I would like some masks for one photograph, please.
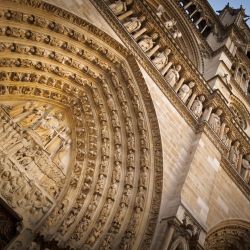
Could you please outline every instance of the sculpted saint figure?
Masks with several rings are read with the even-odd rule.
[[[113,13],[117,16],[127,11],[127,6],[131,4],[132,4],[133,0],[126,0],[125,2],[121,0],[118,0],[114,3],[109,5],[109,6]]]
[[[129,33],[135,32],[136,31],[140,29],[143,21],[145,21],[146,17],[145,16],[141,16],[138,18],[139,17],[134,17],[130,18],[130,20],[124,23],[125,28],[127,29]]]
[[[222,110],[220,109],[219,108],[216,112],[211,114],[209,119],[208,122],[212,129],[218,134],[220,130],[221,120],[220,122],[220,117],[222,113]]]
[[[152,47],[153,48],[155,41],[158,37],[158,34],[157,33],[153,33],[152,36],[144,35],[140,41],[139,40],[138,44],[142,49],[145,52],[149,51]]]
[[[163,68],[166,64],[167,66],[168,61],[168,57],[171,52],[171,50],[169,49],[165,49],[164,51],[160,52],[158,52],[154,59],[152,61],[158,70],[164,69]]]
[[[241,174],[244,180],[248,183],[250,180],[250,154],[246,155],[242,160],[242,167]]]
[[[165,22],[165,27],[168,29],[172,29],[177,23],[177,22],[173,17],[172,19]]]
[[[33,125],[34,127],[39,120],[40,122],[40,120],[44,115],[47,110],[48,110],[49,106],[45,104],[46,105],[40,106],[42,107],[35,108],[33,109],[33,113],[28,116],[24,119],[20,121],[20,124],[24,127],[33,128]]]
[[[190,82],[187,84],[183,84],[179,91],[178,90],[178,95],[183,102],[186,103],[186,102],[191,95],[192,93],[192,89],[195,85],[195,83],[191,81],[192,82]]]
[[[225,127],[224,133],[222,139],[223,143],[227,146],[229,146],[230,140],[228,133],[229,132],[229,128],[227,127]]]
[[[201,96],[196,98],[191,107],[191,110],[196,118],[200,118],[202,114],[203,103],[205,100],[205,98],[202,94]]]
[[[165,78],[169,84],[173,87],[179,79],[180,77],[179,73],[181,69],[181,66],[179,65],[178,64],[175,68],[175,66],[168,71],[165,77]]]
[[[239,145],[240,145],[239,141],[235,141],[233,145],[231,147],[229,154],[229,159],[233,164],[233,165],[237,166],[237,165],[239,158],[239,153],[240,153],[239,149]]]

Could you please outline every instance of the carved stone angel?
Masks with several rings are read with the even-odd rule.
[[[138,43],[138,44],[142,49],[145,52],[149,51],[152,47],[153,49],[154,43],[155,45],[155,41],[158,37],[158,34],[157,33],[153,33],[151,36],[147,35],[142,36],[142,38]]]
[[[191,107],[191,110],[196,118],[200,118],[202,114],[203,103],[205,100],[205,98],[202,94],[201,96],[196,98]]]
[[[222,111],[223,110],[219,109],[215,112],[214,112],[211,114],[209,119],[208,122],[211,127],[214,131],[215,133],[219,134],[221,123],[221,121],[220,116],[222,115]]]
[[[145,21],[146,17],[145,16],[141,16],[138,18],[139,17],[134,17],[130,18],[130,20],[124,23],[125,28],[127,29],[129,33],[135,32],[136,31],[140,29],[143,21]]]
[[[109,6],[113,13],[117,16],[121,14],[122,14],[127,11],[127,6],[131,4],[132,4],[133,0],[126,0],[125,2],[121,0],[117,0],[116,2],[109,5]]]
[[[188,99],[191,95],[192,93],[192,89],[195,85],[195,83],[191,81],[192,82],[190,82],[187,84],[183,84],[179,91],[178,90],[178,95],[183,102],[186,103]]]
[[[180,77],[179,73],[181,69],[181,67],[182,66],[178,65],[176,67],[174,66],[168,71],[165,77],[166,81],[173,87],[179,79]]]

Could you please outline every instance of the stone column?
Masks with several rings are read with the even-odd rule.
[[[242,161],[243,154],[241,152],[239,155],[239,159],[237,163],[237,170],[239,174],[241,173],[241,169]]]
[[[161,70],[161,74],[164,75],[165,75],[168,70],[172,65],[173,63],[172,62],[168,62],[168,64]]]
[[[148,30],[145,28],[143,28],[137,32],[133,35],[133,38],[136,39]]]
[[[175,226],[172,224],[171,224],[169,229],[168,230],[165,238],[163,242],[162,247],[163,250],[167,250],[170,244],[172,238],[175,231]]]
[[[220,139],[223,139],[224,132],[226,125],[224,122],[221,124],[220,134],[219,135]]]
[[[161,46],[157,45],[152,48],[154,49],[151,49],[148,53],[147,51],[147,56],[150,57],[152,57],[154,54],[160,47]]]
[[[203,17],[200,17],[195,23],[196,27],[203,19]]]
[[[212,107],[208,107],[204,112],[202,116],[202,120],[204,121],[208,121],[212,112],[213,108]]]
[[[123,14],[119,16],[118,17],[119,20],[121,21],[130,16],[134,13],[133,10],[130,10],[128,11]]]
[[[187,108],[190,109],[194,101],[197,96],[197,93],[193,93],[188,103]]]
[[[185,10],[194,3],[191,1],[184,6],[184,10]]]
[[[206,26],[202,29],[201,34],[203,33],[208,26],[209,25],[204,25]]]
[[[179,89],[180,89],[185,79],[182,77],[178,82],[176,85],[174,89],[176,93],[177,93]]]

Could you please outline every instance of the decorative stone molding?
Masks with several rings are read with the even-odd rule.
[[[213,250],[214,249],[248,249],[250,246],[250,237],[249,239],[250,231],[250,223],[246,221],[238,220],[234,219],[236,220],[230,220],[223,222],[220,223],[211,230],[208,234],[206,238],[205,249]]]

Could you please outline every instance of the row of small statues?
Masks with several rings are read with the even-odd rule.
[[[3,152],[1,152],[0,163],[0,173],[1,185],[0,192],[3,198],[9,203],[11,207],[21,209],[28,212],[27,217],[32,222],[36,221],[41,218],[42,215],[46,213],[52,204],[36,186],[32,180],[28,181],[23,173],[18,170]]]
[[[136,16],[130,17],[133,13],[131,6],[133,2],[133,0],[127,0],[125,1],[119,0],[109,5],[109,6],[112,11],[121,21],[124,20],[123,24],[129,33],[132,34],[135,39],[139,38],[147,29],[144,27],[142,27],[146,19],[146,16],[143,15],[138,17]],[[164,24],[165,28],[170,31],[174,39],[176,38],[180,38],[183,34],[177,29],[176,24],[177,24],[176,20],[172,18],[173,19],[167,20]],[[154,42],[158,37],[158,35],[152,35],[151,37],[145,34],[142,38],[142,42],[144,45],[142,49],[146,52],[152,48],[155,42]],[[159,5],[157,10],[157,14],[160,19],[165,10],[162,5]]]

